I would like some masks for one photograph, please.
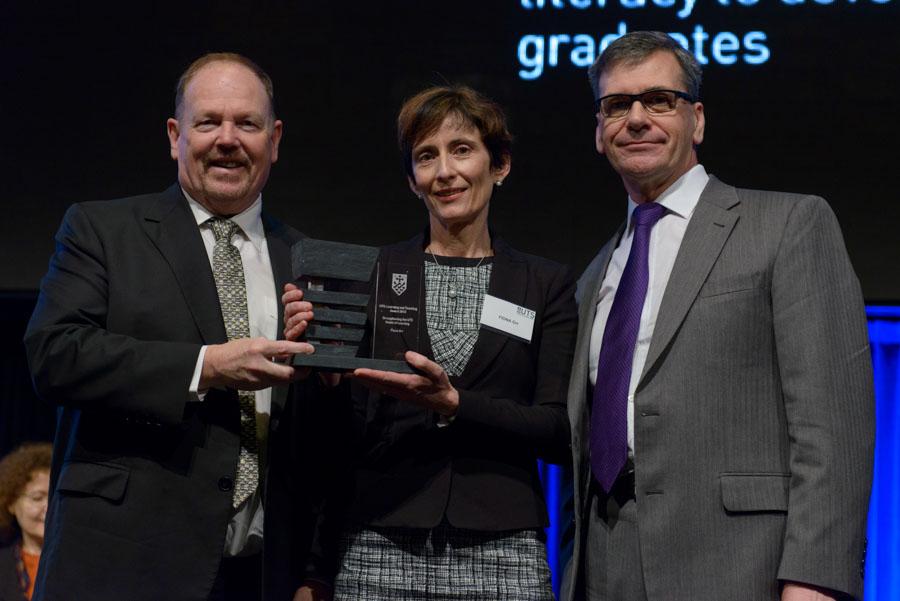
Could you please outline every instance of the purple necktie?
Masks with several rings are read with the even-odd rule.
[[[633,212],[634,234],[629,256],[615,295],[603,334],[593,398],[590,431],[590,450],[592,473],[605,492],[609,492],[627,460],[627,400],[632,371],[633,357],[648,284],[648,254],[651,229],[665,211],[664,207],[653,202],[638,205]]]

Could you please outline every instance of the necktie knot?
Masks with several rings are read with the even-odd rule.
[[[230,243],[231,240],[235,233],[239,230],[239,226],[231,220],[216,217],[209,219],[216,241],[218,242],[222,240]]]
[[[649,202],[637,206],[633,213],[633,219],[636,226],[648,226],[652,227],[661,217],[665,211],[665,207],[655,202]]]

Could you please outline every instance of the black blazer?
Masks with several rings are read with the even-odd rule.
[[[432,528],[445,518],[456,527],[488,531],[541,527],[549,523],[535,460],[539,457],[558,462],[568,459],[568,420],[566,414],[566,396],[577,325],[573,278],[568,268],[554,262],[518,252],[499,239],[494,239],[494,261],[488,293],[537,312],[531,343],[481,328],[475,349],[462,375],[450,378],[460,395],[460,407],[453,423],[439,429],[437,414],[403,401],[374,393],[354,395],[354,433],[357,449],[350,519],[370,525]],[[423,264],[426,241],[421,234],[411,240],[382,249],[380,282],[390,282],[390,264]],[[433,359],[424,314],[420,320],[420,352]],[[423,285],[419,306],[425,306]]]
[[[25,601],[25,597],[20,588],[19,584],[17,566],[17,560],[15,551],[16,547],[16,540],[6,545],[0,546],[0,601]]]
[[[346,490],[348,478],[346,462],[341,459],[346,454],[342,446],[344,426],[349,420],[346,386],[330,389],[324,388],[314,375],[294,384],[281,412],[270,420],[268,472],[266,488],[263,583],[265,601],[289,601],[298,587],[308,578],[331,583],[337,568],[337,547],[345,513],[346,499],[341,493]]]
[[[117,200],[76,204],[68,210],[56,238],[56,249],[25,336],[26,351],[38,395],[60,406],[51,478],[51,494],[35,600],[44,601],[60,599],[201,601],[207,598],[222,556],[239,448],[239,409],[235,391],[211,390],[202,403],[189,402],[188,388],[201,346],[227,341],[210,264],[199,230],[178,185],[164,192]],[[281,285],[290,279],[290,246],[301,234],[264,215],[266,237],[279,299]],[[275,388],[272,397],[272,422],[278,422],[287,391]]]

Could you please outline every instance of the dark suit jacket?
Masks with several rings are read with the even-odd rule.
[[[565,400],[576,325],[573,279],[566,267],[513,250],[499,238],[494,240],[495,256],[488,293],[537,312],[532,340],[528,343],[482,328],[468,365],[460,376],[450,378],[460,395],[459,410],[452,424],[439,429],[437,414],[412,404],[376,394],[360,395],[354,407],[358,448],[352,518],[369,525],[431,528],[439,524],[444,516],[456,527],[489,531],[540,527],[548,523],[536,462],[538,456],[559,461],[567,455],[568,429]],[[381,282],[390,282],[390,265],[423,265],[425,240],[421,236],[383,249],[380,261]],[[432,358],[424,314],[419,321],[420,352]],[[423,285],[419,306],[425,307]]]
[[[821,198],[733,188],[711,177],[688,225],[662,300],[648,356],[635,393],[635,481],[643,576],[649,601],[759,601],[779,599],[779,579],[808,583],[861,597],[865,525],[872,469],[874,407],[869,349],[862,296],[833,213]],[[576,584],[580,569],[590,474],[588,448],[590,393],[588,351],[599,289],[618,236],[602,249],[579,281],[579,331],[569,396],[574,461],[576,532],[573,557],[564,582],[562,600],[577,599]]]
[[[206,600],[222,555],[239,447],[239,410],[235,391],[211,390],[203,402],[189,402],[188,388],[201,345],[227,341],[209,261],[197,225],[177,184],[164,192],[112,201],[75,204],[68,210],[57,236],[57,245],[24,341],[38,395],[60,406],[51,479],[51,495],[36,596],[37,600]],[[276,287],[290,280],[290,246],[301,234],[264,215],[263,219]],[[277,423],[284,403],[285,389],[273,389],[272,421]]]
[[[265,601],[289,601],[298,587],[307,579],[331,583],[337,570],[337,546],[345,517],[346,498],[341,494],[346,490],[349,476],[346,469],[343,433],[349,420],[347,386],[325,389],[314,374],[305,380],[294,384],[282,409],[270,422],[268,473],[266,488],[263,582]]]
[[[21,591],[19,584],[17,566],[17,560],[15,551],[16,543],[14,540],[11,544],[0,546],[0,601],[24,601],[25,597]]]

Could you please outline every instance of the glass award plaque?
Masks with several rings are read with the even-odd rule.
[[[419,265],[379,265],[379,248],[305,238],[292,246],[292,263],[295,282],[304,294],[304,300],[312,303],[314,316],[303,337],[316,349],[312,355],[295,354],[292,364],[296,366],[311,367],[329,371],[351,371],[359,367],[404,373],[416,373],[403,358],[405,350],[418,350],[419,322],[425,316],[422,305],[423,266]]]

